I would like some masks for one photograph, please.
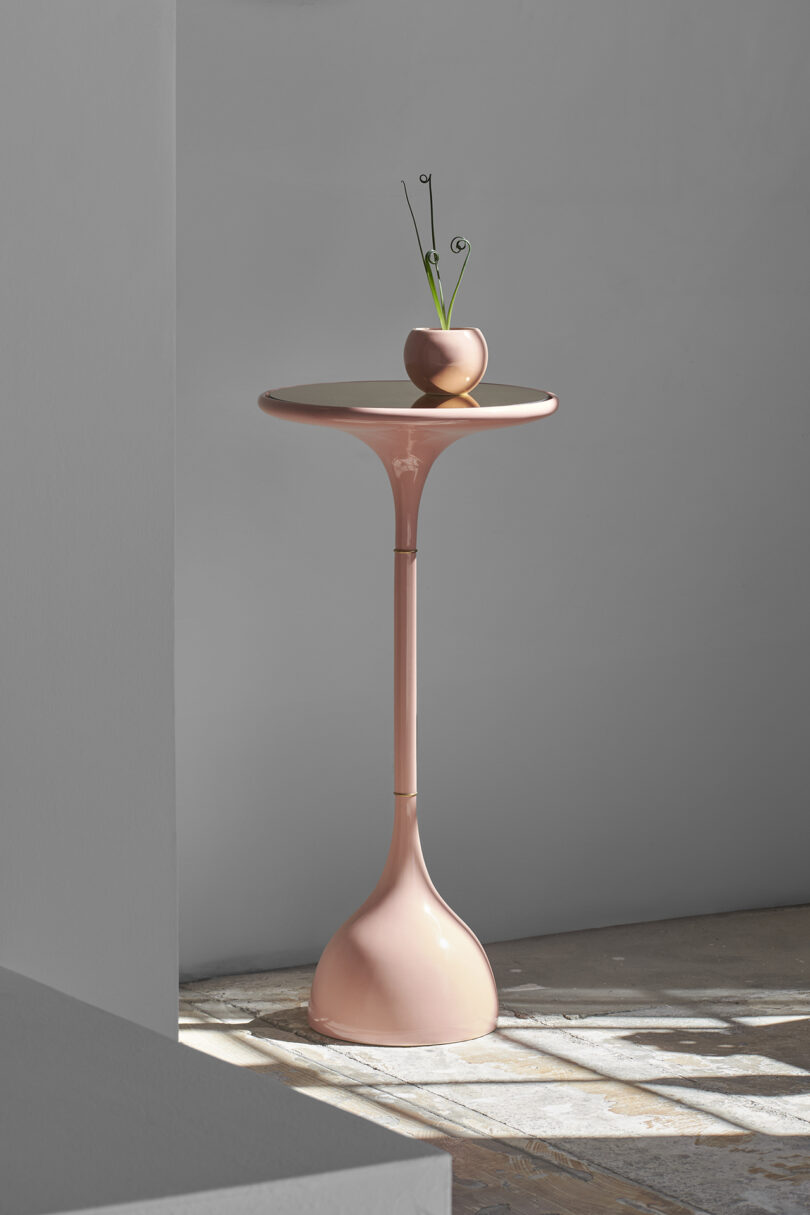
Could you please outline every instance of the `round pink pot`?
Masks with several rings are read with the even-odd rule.
[[[414,328],[409,334],[404,347],[404,362],[407,373],[412,382],[426,394],[454,395],[471,392],[482,379],[487,366],[488,350],[486,340],[478,328]]]

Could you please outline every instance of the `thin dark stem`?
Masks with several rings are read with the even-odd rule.
[[[420,182],[428,184],[429,192],[430,217],[431,221],[431,245],[433,249],[437,249],[435,233],[433,195],[432,192],[432,174],[422,174],[420,177]]]
[[[429,193],[430,220],[431,228],[431,251],[436,255],[430,262],[435,268],[436,282],[439,298],[439,309],[442,320],[443,328],[447,326],[443,288],[439,266],[439,257],[436,243],[433,196],[432,191],[432,174],[420,174],[420,182],[428,185]]]
[[[420,251],[420,255],[424,265],[424,253],[418,228],[408,194],[406,183],[402,180],[403,187],[405,192],[406,200],[412,219]]]

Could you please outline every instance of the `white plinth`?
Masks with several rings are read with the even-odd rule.
[[[128,1215],[255,1215],[272,1211],[311,1215],[374,1215],[395,1209],[398,1215],[450,1215],[451,1157],[423,1142],[409,1139],[291,1090],[270,1078],[254,1076],[0,967],[0,1176],[2,1183],[1,1209],[19,1215],[43,1215],[124,1212]]]

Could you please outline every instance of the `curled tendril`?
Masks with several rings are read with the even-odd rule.
[[[443,292],[438,268],[439,254],[435,249],[431,248],[425,252],[423,260],[432,299],[443,328],[446,327],[444,300]],[[434,267],[436,272],[436,279],[433,273]]]
[[[470,251],[470,242],[462,236],[454,236],[450,243],[451,252],[458,254],[467,251],[459,275],[448,305],[446,304],[439,266],[439,254],[436,248],[435,228],[432,183],[432,174],[419,174],[419,183],[428,185],[429,195],[431,234],[431,247],[424,251],[418,227],[408,193],[406,182],[402,181],[403,188],[417,239],[432,298],[443,329],[450,327],[454,302],[466,266]]]
[[[450,243],[451,251],[457,254],[466,251],[457,282],[446,310],[447,325],[448,329],[452,318],[452,314],[455,298],[468,261],[471,249],[470,242],[465,238],[461,236],[454,236]]]

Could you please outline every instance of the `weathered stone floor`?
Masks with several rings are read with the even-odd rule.
[[[475,1042],[427,1048],[386,1048],[337,1043],[312,1032],[305,1021],[312,966],[186,984],[181,991],[181,1040],[406,1134],[429,1138],[454,1157],[454,1215],[810,1215],[810,906],[735,913],[610,928],[495,944],[487,948],[499,986],[502,1011],[496,1032]]]

